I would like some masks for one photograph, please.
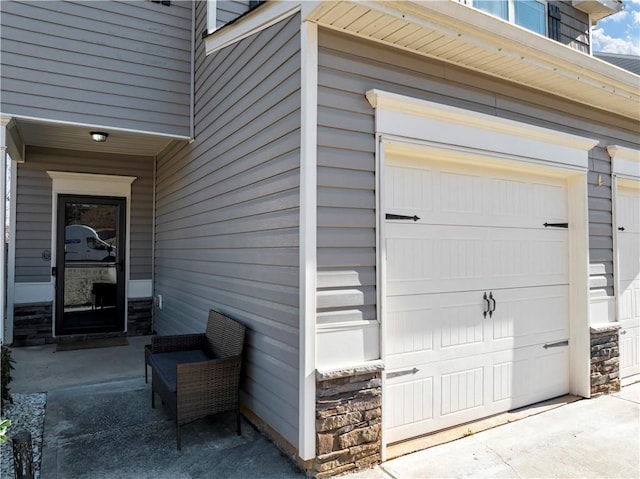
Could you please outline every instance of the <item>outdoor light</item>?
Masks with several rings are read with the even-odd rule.
[[[108,136],[109,136],[107,133],[94,131],[95,132],[90,132],[91,137],[94,141],[99,142],[105,142]]]

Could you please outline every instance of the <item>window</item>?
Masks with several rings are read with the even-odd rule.
[[[508,21],[540,34],[546,36],[546,1],[530,0],[473,0],[473,6],[478,9]]]

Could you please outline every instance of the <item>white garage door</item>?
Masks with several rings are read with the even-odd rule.
[[[386,307],[386,369],[385,410],[387,442],[391,443],[567,393],[569,389],[568,250],[568,231],[562,224],[567,222],[567,188],[563,179],[529,176],[510,171],[424,161],[387,160],[385,167],[385,189]]]
[[[640,182],[628,182],[626,187],[622,186],[618,188],[616,199],[616,216],[618,229],[617,236],[619,274],[619,319],[621,328],[620,333],[620,375],[624,378],[640,373]]]

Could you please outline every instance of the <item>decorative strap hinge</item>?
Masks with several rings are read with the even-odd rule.
[[[391,214],[387,213],[384,217],[388,220],[413,220],[414,222],[419,220],[420,218],[416,215],[412,216],[404,215]]]

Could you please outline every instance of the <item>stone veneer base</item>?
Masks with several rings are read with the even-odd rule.
[[[14,306],[13,346],[26,346],[39,345],[58,342],[58,338],[52,336],[53,302],[46,303],[22,304]],[[137,336],[153,334],[152,316],[152,310],[153,306],[151,297],[141,299],[129,299],[128,304],[128,329],[126,336]],[[122,336],[126,333],[95,333],[69,336],[64,338],[77,340],[117,336]]]
[[[352,471],[370,468],[381,462],[381,407],[382,385],[381,378],[383,367],[381,361],[367,365],[316,373],[316,457],[314,467],[310,472],[313,477],[320,479]]]
[[[590,366],[591,394],[592,397],[604,394],[616,392],[620,391],[619,360],[619,325],[602,325],[604,326],[590,328],[591,362]]]

